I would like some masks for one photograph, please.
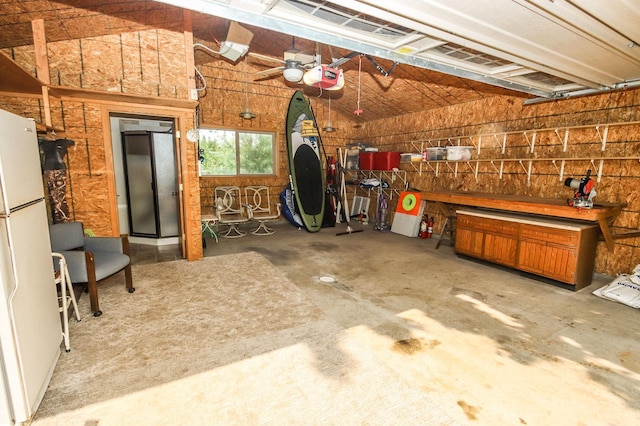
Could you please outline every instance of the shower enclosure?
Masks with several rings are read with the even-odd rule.
[[[126,131],[122,133],[123,149],[123,162],[127,192],[129,228],[131,236],[158,238],[174,237],[179,235],[179,206],[175,148],[173,133],[168,133],[148,131]]]

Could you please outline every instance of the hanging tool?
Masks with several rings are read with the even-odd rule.
[[[364,231],[362,229],[356,230],[352,229],[349,222],[350,218],[346,186],[344,176],[345,169],[343,168],[346,161],[346,150],[343,157],[342,149],[338,147],[338,155],[339,161],[337,165],[336,165],[341,175],[340,184],[340,190],[337,197],[338,201],[338,207],[340,210],[340,218],[347,224],[345,232],[340,232],[336,234],[337,236],[355,233]]]

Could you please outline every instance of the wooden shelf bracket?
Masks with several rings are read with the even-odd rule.
[[[602,145],[601,151],[605,151],[607,140],[609,126],[605,126],[603,131],[601,135],[600,130],[600,126],[596,126],[596,131]]]
[[[556,162],[557,160],[553,159],[555,160],[552,160],[552,163],[556,169],[559,173],[559,180],[562,181],[564,176],[564,172],[566,160],[561,160],[561,164],[559,169]]]
[[[564,138],[561,137],[558,129],[555,129],[554,132],[556,134],[560,141],[563,147],[563,150],[561,151],[565,152],[567,151],[567,147],[569,134],[569,129],[567,128],[564,133]]]
[[[523,135],[526,141],[530,148],[530,153],[534,153],[535,142],[537,133],[536,131],[533,131],[532,137],[530,141],[528,134],[525,130],[523,133]]]
[[[494,161],[492,160],[491,159],[490,163],[493,167],[498,173],[499,175],[499,179],[502,180],[504,165],[504,161],[501,160],[499,170],[496,166]]]
[[[528,167],[525,167],[522,160],[519,160],[518,162],[527,175],[527,186],[530,186],[531,177],[532,165],[533,161],[531,160],[528,161]]]
[[[501,148],[502,155],[503,154],[505,154],[506,150],[507,133],[504,133],[502,143],[498,138],[498,134],[495,134],[493,135],[496,142]]]
[[[597,167],[594,159],[591,159],[590,162],[593,167],[598,171],[596,172],[597,178],[597,183],[600,183],[601,180],[604,163],[604,159],[600,159]]]

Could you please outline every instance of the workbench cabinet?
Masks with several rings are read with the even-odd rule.
[[[576,290],[589,285],[592,280],[597,241],[600,233],[597,224],[542,218],[535,216],[512,214],[479,210],[457,210],[456,215],[456,234],[455,249],[457,253],[520,270],[571,285]]]

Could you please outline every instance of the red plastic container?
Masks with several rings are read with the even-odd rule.
[[[360,153],[359,154],[359,169],[362,170],[373,170],[374,168],[374,152],[362,152]]]
[[[401,156],[401,152],[374,152],[373,159],[373,170],[391,170],[395,168],[399,168]]]

